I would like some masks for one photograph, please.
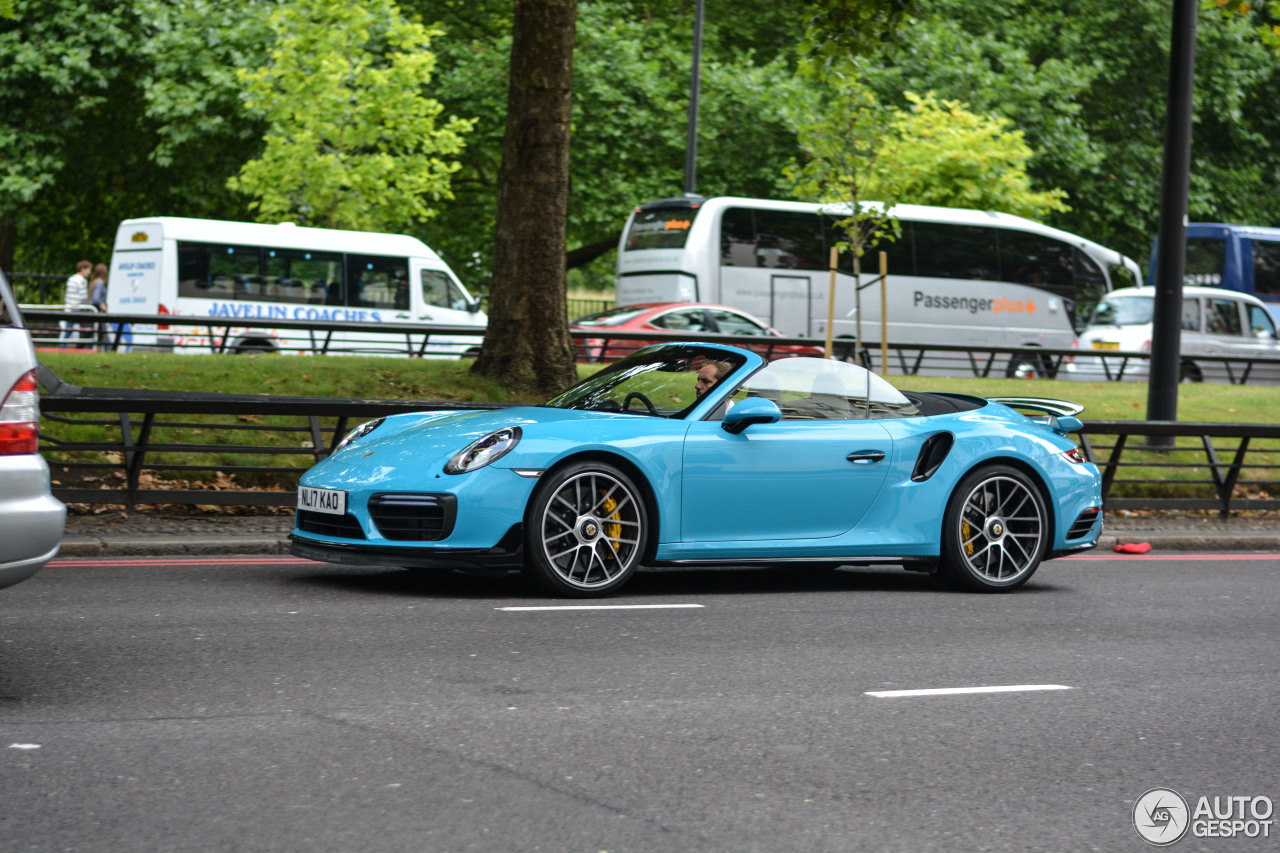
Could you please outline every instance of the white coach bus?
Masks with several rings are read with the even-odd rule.
[[[1115,286],[1141,281],[1140,269],[1133,260],[1084,238],[1019,217],[994,212],[900,204],[891,211],[902,231],[897,238],[868,248],[862,259],[863,284],[878,275],[880,250],[888,253],[887,326],[889,343],[1068,348],[1100,297]],[[688,196],[643,203],[629,217],[620,242],[617,261],[616,305],[687,301],[721,303],[760,316],[786,336],[825,337],[828,319],[829,247],[844,238],[833,225],[847,214],[847,206],[741,198]],[[840,255],[832,335],[837,338],[855,338],[856,315],[851,253]],[[879,344],[881,310],[878,286],[861,294],[862,337],[865,347]],[[1008,375],[1039,373],[1048,368],[1048,360],[1013,357],[1007,364]],[[924,366],[943,364],[942,373],[957,362],[953,356],[932,358]]]
[[[328,341],[327,352],[343,353],[457,356],[477,351],[488,319],[446,263],[423,242],[408,236],[301,227],[290,224],[262,224],[170,217],[123,220],[118,229],[110,266],[107,300],[109,312],[204,317],[356,322],[368,325],[368,332],[335,332]],[[225,352],[306,352],[324,346],[327,332],[231,326],[225,342]],[[162,322],[132,329],[132,345],[195,352],[211,351],[208,328],[166,325]],[[430,335],[429,326],[476,326],[476,336]],[[423,335],[378,332],[379,324],[411,324],[423,327]],[[214,334],[221,340],[223,327],[214,327]]]

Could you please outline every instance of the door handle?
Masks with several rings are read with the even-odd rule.
[[[864,450],[851,453],[847,456],[847,460],[855,464],[869,464],[881,461],[885,458],[885,452],[874,450]]]

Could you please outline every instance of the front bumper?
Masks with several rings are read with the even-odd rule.
[[[377,545],[357,542],[341,543],[313,539],[293,533],[289,536],[292,541],[291,554],[316,561],[359,566],[393,566],[415,569],[520,569],[523,565],[523,524],[515,524],[494,546],[487,548],[465,548]]]

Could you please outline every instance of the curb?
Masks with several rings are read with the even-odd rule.
[[[87,537],[70,537],[62,541],[58,557],[63,558],[173,556],[286,555],[290,553],[290,540],[282,537],[246,537],[196,538],[185,536],[95,539]]]

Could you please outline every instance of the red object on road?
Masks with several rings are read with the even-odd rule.
[[[1148,543],[1143,542],[1141,543],[1125,543],[1116,545],[1114,551],[1119,553],[1136,554],[1145,554],[1152,550],[1152,546]]]

